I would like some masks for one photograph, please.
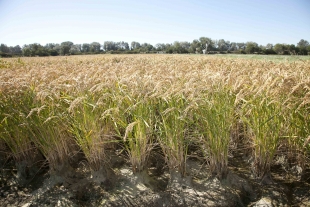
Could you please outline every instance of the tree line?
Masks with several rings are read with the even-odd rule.
[[[223,39],[216,40],[206,37],[202,37],[191,42],[183,41],[175,41],[174,43],[170,44],[159,43],[154,46],[148,43],[141,43],[134,41],[130,44],[123,41],[118,42],[106,41],[102,44],[98,42],[75,44],[70,41],[63,42],[59,44],[57,43],[49,43],[43,46],[43,45],[37,43],[27,44],[21,47],[18,45],[14,46],[8,46],[5,44],[0,44],[0,56],[4,57],[19,56],[50,56],[67,55],[100,54],[107,53],[116,54],[125,53],[129,54],[148,53],[178,53],[176,54],[193,53],[199,54],[206,53],[210,54],[215,53],[221,53],[250,54],[269,54],[292,55],[310,55],[310,45],[307,40],[301,39],[296,45],[292,44],[275,44],[259,45],[255,42],[250,42],[242,43],[226,41]]]

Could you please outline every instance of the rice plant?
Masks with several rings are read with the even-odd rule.
[[[248,125],[248,135],[251,140],[251,144],[253,148],[253,154],[254,160],[252,164],[252,172],[255,178],[262,179],[266,176],[270,174],[270,168],[275,154],[277,150],[280,138],[283,136],[283,130],[285,127],[284,122],[285,120],[283,116],[282,104],[274,100],[267,96],[256,96],[258,97],[251,96],[244,105],[243,108],[242,120]]]
[[[74,154],[76,150],[72,137],[69,133],[68,123],[66,118],[65,111],[63,111],[62,103],[60,101],[57,103],[54,102],[54,98],[49,96],[45,102],[36,101],[37,107],[33,108],[27,116],[27,120],[29,124],[28,129],[31,133],[31,140],[44,156],[47,159],[49,167],[49,171],[52,176],[60,182],[64,178],[72,176],[73,171],[69,163],[70,157]]]
[[[310,100],[309,98],[310,96],[306,94],[307,90],[304,90],[301,96],[302,98],[298,97],[298,99],[290,97],[290,103],[286,107],[286,113],[288,129],[287,132],[287,145],[288,150],[287,155],[289,159],[289,164],[294,165],[298,165],[304,172],[306,168],[307,164],[307,160],[310,153],[310,115],[309,117],[310,110],[309,106]],[[309,95],[310,88],[309,87],[308,92]]]
[[[234,108],[235,96],[228,90],[219,87],[211,90],[203,97],[198,101],[198,106],[194,113],[196,126],[198,128],[201,139],[206,157],[209,162],[209,168],[212,174],[217,176],[220,180],[221,179],[225,178],[228,172],[228,153],[230,141],[231,128],[234,121]]]
[[[141,100],[129,107],[128,111],[128,115],[130,118],[131,123],[127,125],[124,137],[125,146],[126,146],[131,164],[132,164],[132,169],[134,173],[139,172],[146,170],[147,165],[149,156],[151,151],[153,147],[153,137],[154,135],[153,128],[155,124],[154,104],[150,101],[145,100]]]
[[[95,103],[94,97],[89,94],[88,95],[79,97],[71,101],[70,107],[68,109],[70,116],[69,123],[70,121],[70,128],[69,130],[75,138],[76,142],[81,149],[85,156],[92,171],[92,177],[100,182],[104,181],[106,179],[110,176],[112,172],[109,165],[109,156],[106,152],[108,145],[113,142],[113,127],[112,123],[107,119],[102,119],[102,113],[105,109],[106,103],[100,104],[100,102]],[[106,101],[108,104],[109,102],[107,99]]]
[[[28,106],[24,106],[24,104],[27,104],[26,100],[21,100],[20,102],[16,102],[9,97],[2,97],[1,112],[1,138],[7,145],[10,149],[14,158],[17,160],[21,160],[28,157],[27,152],[29,153],[32,149],[31,145],[31,141],[29,138],[29,133],[27,130],[26,114],[28,110]]]
[[[186,165],[187,153],[188,141],[185,136],[187,122],[185,110],[186,106],[186,100],[182,97],[174,96],[176,97],[163,98],[159,100],[158,107],[159,112],[158,125],[158,140],[163,151],[165,156],[166,162],[169,168],[170,172],[172,176],[176,173],[182,176],[186,176]]]
[[[26,118],[27,114],[32,106],[33,96],[34,96],[32,92],[27,90],[23,92],[15,94],[14,96],[5,96],[5,94],[1,94],[0,109],[0,138],[6,145],[10,150],[9,156],[10,154],[16,162],[17,172],[17,177],[20,182],[23,183],[37,172],[38,168],[34,165],[40,160],[39,154],[31,139],[31,132],[29,129],[29,124]]]

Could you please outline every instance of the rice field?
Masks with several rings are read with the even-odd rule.
[[[44,57],[0,59],[0,147],[5,156],[12,158],[18,168],[18,175],[21,180],[28,176],[26,169],[31,168],[41,159],[48,165],[50,176],[66,177],[75,170],[70,163],[70,159],[79,152],[83,154],[91,170],[91,176],[97,180],[108,180],[115,176],[110,164],[112,150],[121,149],[129,163],[134,174],[147,176],[149,159],[155,151],[162,155],[171,177],[185,177],[187,173],[186,163],[189,156],[197,152],[206,163],[210,174],[221,180],[226,178],[229,171],[229,156],[240,147],[249,153],[252,161],[248,167],[255,179],[261,180],[270,175],[277,155],[285,156],[288,164],[297,164],[304,172],[309,169],[310,137],[310,59],[283,60],[244,58],[227,58],[220,56],[180,55],[96,55],[91,56]]]

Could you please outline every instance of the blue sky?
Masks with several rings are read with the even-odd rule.
[[[263,45],[270,43],[281,43],[296,44],[301,38],[310,41],[310,0],[190,0],[159,0],[155,1],[143,0],[130,1],[126,0],[0,0],[0,43],[4,43],[10,46],[38,43],[42,44],[51,43],[60,43],[64,41],[71,41],[75,43],[89,43],[96,41],[102,44],[106,41],[125,41],[129,43],[135,41],[142,43],[146,42],[154,45],[158,43],[172,43],[176,41],[191,41],[203,36],[215,39],[224,39],[233,42],[242,42],[253,41]]]

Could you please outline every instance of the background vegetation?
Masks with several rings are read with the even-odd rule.
[[[125,53],[129,54],[144,53],[176,53],[180,54],[185,53],[195,53],[202,54],[204,49],[210,54],[214,54],[219,53],[224,54],[228,53],[243,54],[264,54],[268,55],[272,54],[291,55],[308,55],[310,52],[310,46],[308,41],[301,39],[296,45],[292,44],[274,44],[260,45],[255,42],[249,42],[243,43],[231,42],[223,39],[217,40],[213,40],[207,37],[201,37],[191,42],[182,41],[184,42],[175,41],[174,43],[170,44],[159,43],[154,46],[147,43],[142,44],[134,41],[129,44],[129,43],[122,41],[121,42],[105,41],[102,45],[98,42],[75,44],[69,41],[63,42],[61,44],[49,43],[44,46],[37,43],[26,45],[22,47],[18,45],[14,47],[3,44],[0,45],[0,56],[6,57],[17,56],[50,56],[67,55],[90,54],[108,53],[115,54]],[[209,46],[206,48],[206,43]]]

